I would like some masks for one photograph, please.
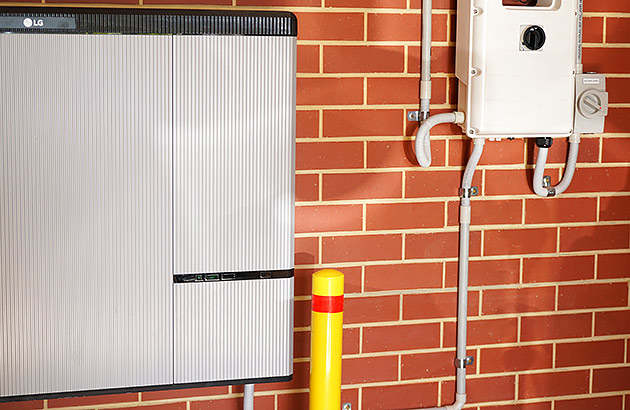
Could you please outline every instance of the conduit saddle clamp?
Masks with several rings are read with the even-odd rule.
[[[552,197],[556,196],[556,190],[555,188],[551,186],[551,176],[547,175],[543,177],[543,187],[547,189],[548,191],[547,197]]]
[[[459,190],[459,194],[460,198],[469,198],[473,196],[477,196],[479,193],[479,191],[477,187],[471,187],[469,188],[460,188]]]
[[[472,356],[468,356],[463,359],[456,358],[455,361],[455,367],[458,369],[464,369],[469,365],[473,365],[474,363],[474,357]]]

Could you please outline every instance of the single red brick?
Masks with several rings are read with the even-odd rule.
[[[538,229],[522,229],[508,230],[486,231],[484,239],[484,255],[490,255],[532,254],[539,253],[551,253],[556,251],[556,246],[557,234],[555,228],[542,228]]]
[[[354,142],[298,142],[296,145],[296,169],[301,170],[347,169],[359,168],[363,168],[363,143],[359,141]]]
[[[48,399],[48,408],[54,408],[76,406],[90,406],[115,403],[129,403],[138,402],[139,398],[138,393],[127,393],[123,394],[107,395],[90,396],[74,397],[54,399]],[[164,392],[154,392],[158,394],[164,394]]]
[[[540,403],[519,404],[500,406],[495,406],[483,407],[479,410],[551,410],[551,402],[542,402]]]
[[[309,396],[308,392],[300,393],[288,392],[285,394],[278,394],[278,410],[286,410],[303,409],[307,409],[309,405]]]
[[[319,135],[319,111],[309,110],[311,111],[296,111],[296,138],[317,138]]]
[[[405,355],[401,355],[401,380],[434,378],[450,376],[454,374],[453,361],[456,355],[453,350],[448,352],[424,353],[419,354]],[[467,375],[476,374],[476,366],[467,367]],[[476,351],[469,351],[466,355],[475,357]]]
[[[515,392],[515,376],[502,376],[498,377],[477,378],[467,380],[467,395],[466,399],[467,403],[478,403],[500,401],[513,400]],[[452,381],[442,382],[442,403],[452,403],[455,398],[455,383]]]
[[[403,409],[425,407],[436,405],[438,400],[438,383],[424,383],[422,384],[410,384],[387,386],[382,386],[366,387],[362,388],[362,410]]]
[[[358,403],[359,401],[359,389],[353,389],[343,388],[342,386],[341,403]],[[305,406],[302,406],[304,407],[299,407],[305,409],[309,407]],[[298,407],[294,407],[290,409],[292,410]]]
[[[603,43],[604,22],[604,18],[600,17],[588,17],[583,19],[583,42],[588,43]]]
[[[402,256],[402,235],[354,235],[352,236],[324,237],[322,244],[322,255],[324,263],[347,262],[358,261],[356,262],[385,260],[400,260]]]
[[[519,282],[519,277],[520,263],[518,259],[511,259],[507,260],[495,260],[473,261],[469,262],[469,286],[488,286],[508,284],[515,284]],[[455,287],[458,283],[458,262],[447,262],[446,267],[446,276],[445,287]]]
[[[382,296],[380,297],[345,298],[344,305],[344,323],[348,324],[357,323],[366,323],[390,321],[395,321],[399,319],[399,296]]]
[[[294,327],[305,327],[310,326],[311,318],[311,309],[312,305],[311,300],[295,300],[294,303]]]
[[[454,318],[457,314],[457,293],[453,292],[447,293],[438,293],[407,295],[403,295],[403,320],[425,319],[438,318]],[[478,316],[479,300],[479,292],[475,291],[468,291],[468,317]]]
[[[360,328],[347,328],[343,330],[342,347],[342,355],[359,354],[360,338]]]
[[[297,45],[297,73],[319,73],[319,45]]]
[[[523,260],[523,283],[555,282],[594,279],[594,256],[567,256],[565,257],[537,258],[527,258]]]
[[[119,410],[186,410],[187,406],[186,402],[181,402],[177,403],[173,403],[145,406],[139,407],[140,406],[120,407],[115,407]],[[202,410],[209,409],[209,407],[198,406],[196,407],[191,407],[191,410]],[[225,410],[229,409],[229,407],[212,407],[213,410],[219,408],[217,409]]]
[[[343,370],[342,375],[342,384],[351,384],[395,381],[398,377],[398,355],[390,356],[366,357],[344,359],[342,363]]]
[[[403,325],[374,327],[363,327],[363,352],[368,353],[407,350],[412,350],[430,348],[437,348],[440,344],[440,325],[436,323],[426,324]]]
[[[630,191],[630,185],[625,181],[628,177],[628,168],[585,168],[576,171],[567,193],[596,192],[619,192]],[[628,113],[630,117],[630,111]]]
[[[175,5],[180,5],[184,6],[189,5],[232,5],[231,0],[167,0],[145,0],[142,4],[153,5],[166,5],[170,4]],[[87,2],[102,3],[104,2],[97,0],[90,0]],[[60,2],[64,2],[66,1],[60,0],[55,0]],[[133,4],[137,5],[138,1]],[[79,0],[72,0],[75,1]]]
[[[525,346],[485,349],[481,349],[481,373],[492,373],[513,372],[530,370],[551,368],[553,364],[553,345],[547,344],[548,345]]]
[[[597,393],[600,392],[613,392],[630,390],[630,367],[622,367],[620,368],[595,369],[593,375],[593,392]]]
[[[442,227],[444,223],[444,204],[441,202],[424,202],[421,203],[381,204],[368,204],[366,214],[367,230],[382,230],[432,228]]]
[[[625,62],[630,61],[630,49],[624,48],[587,48],[589,47],[583,49],[583,59],[585,68],[588,68],[588,71],[593,71],[603,73],[630,73],[630,68]]]
[[[459,248],[459,232],[441,232],[442,233],[407,234],[405,242],[405,259],[439,258],[458,257]],[[481,236],[480,232],[471,232],[470,237],[470,256],[480,256]]]
[[[48,0],[47,3],[92,3],[115,4],[133,4],[137,5],[139,3],[134,0]],[[207,4],[208,3],[213,4],[228,4],[224,2],[229,0],[208,0]]]
[[[472,214],[472,225],[478,225],[507,224],[520,224],[522,219],[522,200],[481,200],[475,201],[471,208]],[[451,201],[448,205],[448,225],[453,226],[459,224],[459,217],[460,207],[459,201]]]
[[[535,287],[533,288],[505,289],[483,290],[483,300],[482,311],[483,315],[494,314],[521,313],[528,312],[555,311],[555,287]]]
[[[597,2],[590,1],[585,2],[584,9],[585,12],[630,12],[630,4],[625,0],[608,0],[604,2]]]
[[[367,41],[421,41],[421,15],[415,14],[409,14],[375,13],[373,14],[368,14],[367,37]],[[447,41],[447,21],[448,15],[444,14],[434,14],[432,17],[432,32],[433,41],[443,42]]]
[[[630,25],[630,18],[624,17],[608,17],[606,20],[606,43],[630,43],[630,34],[628,28]]]
[[[310,358],[310,343],[311,333],[308,331],[293,331],[293,358]],[[344,334],[345,337],[345,331]]]
[[[614,108],[610,107],[609,110],[604,129],[604,132],[609,133],[626,133],[630,127],[630,108]]]
[[[512,343],[517,341],[518,320],[515,318],[507,318],[505,319],[495,319],[473,320],[468,321],[467,341],[469,346],[503,343]],[[444,326],[444,347],[451,347],[455,346],[456,340],[456,326],[454,322],[446,322]]]
[[[603,141],[603,149],[602,156],[603,162],[630,162],[630,138],[605,138]]]
[[[258,6],[281,7],[319,7],[321,4],[321,0],[236,0],[236,6]]]
[[[242,408],[243,398],[231,398],[229,399],[224,399],[204,401],[192,401],[190,407],[191,410],[239,410]],[[275,400],[274,396],[258,396],[254,398],[254,408],[262,410],[273,410]],[[172,408],[163,407],[156,407],[156,409],[163,410],[169,410]],[[144,407],[133,408],[139,410],[146,409]],[[186,409],[186,403],[183,403],[183,409]]]
[[[323,136],[328,137],[369,136],[401,136],[403,132],[403,110],[391,109],[364,109],[360,110],[325,110],[323,117]]]
[[[432,48],[431,69],[432,73],[453,73],[455,70],[455,52],[454,47],[438,46],[433,46]],[[421,47],[410,47],[408,49],[408,73],[420,73],[420,67]]]
[[[363,100],[363,79],[359,78],[297,78],[297,105],[343,105],[362,104]]]
[[[600,200],[600,219],[604,221],[630,221],[630,196],[625,197],[602,197]]]
[[[295,214],[296,232],[300,233],[305,232],[323,232],[344,231],[361,230],[362,224],[362,205],[324,205],[322,206],[297,206],[295,209]]]
[[[624,103],[628,100],[628,96],[630,93],[630,78],[606,78],[607,86],[607,90],[609,94],[609,103]],[[604,147],[606,146],[605,142],[609,139],[605,137],[604,142]],[[616,154],[622,154],[621,152]]]
[[[327,268],[336,269],[343,273],[344,277],[344,290],[346,294],[355,293],[360,293],[362,285],[362,268],[358,266],[353,267],[345,266],[341,268],[337,268],[333,265],[328,265]],[[295,269],[295,283],[294,290],[296,296],[307,296],[312,294],[312,275],[320,269],[314,268],[308,268],[304,269]]]
[[[525,142],[519,138],[512,141],[488,142],[485,143],[483,154],[478,165],[522,164],[524,164]],[[449,165],[454,166],[466,166],[472,152],[473,143],[470,137],[462,140],[451,140],[449,143]]]
[[[325,73],[402,73],[404,70],[404,48],[401,46],[324,46],[323,52]]]
[[[529,199],[525,201],[525,221],[527,224],[548,223],[556,223],[595,222],[597,219],[597,198],[554,198],[554,200],[544,199]]]
[[[521,374],[519,377],[519,392],[518,397],[526,399],[540,397],[564,396],[569,395],[585,394],[589,392],[589,370],[582,371],[545,373],[537,374]]]
[[[555,403],[555,410],[622,410],[623,402],[623,396],[617,396],[613,397],[606,397],[590,398],[567,400],[557,400]]]
[[[445,9],[456,10],[456,0],[434,0],[432,5],[434,10]],[[410,0],[410,9],[421,9],[422,5],[421,0]]]
[[[559,287],[558,304],[558,310],[584,309],[613,307],[623,307],[628,306],[628,283],[613,283],[611,284],[595,284],[562,286]]]
[[[402,174],[399,172],[390,172],[386,173],[334,174],[327,175],[323,175],[323,200],[331,200],[366,199],[389,198],[401,198],[402,194]]]
[[[586,337],[591,336],[592,315],[588,312],[583,314],[563,315],[522,317],[521,322],[521,341],[528,341],[547,340]]]
[[[295,264],[298,265],[302,264],[306,265],[310,265],[318,263],[319,259],[319,242],[318,238],[295,238]]]
[[[295,191],[296,201],[317,201],[319,198],[319,176],[311,174],[301,174],[295,176]]]
[[[364,30],[363,26],[364,20],[363,13],[329,13],[307,12],[296,13],[298,20],[298,40],[338,40],[349,41],[354,40],[361,41],[364,37]]]
[[[623,254],[610,254],[600,255],[598,258],[598,268],[597,279],[630,278],[630,253],[625,253]]]
[[[487,170],[485,173],[485,195],[520,195],[533,193],[531,186],[531,180],[534,174],[524,170]],[[557,180],[558,174],[557,170],[550,169],[544,172]],[[576,174],[583,171],[579,170]]]
[[[625,345],[624,340],[611,340],[609,341],[598,341],[574,343],[559,343],[556,347],[556,367],[566,367],[592,365],[614,363],[623,363]]]
[[[185,389],[158,391],[152,391],[142,392],[142,401],[161,400],[181,398],[221,395],[228,394],[228,386],[218,386],[216,387],[206,387]]]
[[[0,410],[38,410],[44,408],[44,404],[43,400],[38,400],[34,401],[10,402],[0,403]]]
[[[461,184],[462,172],[458,171],[434,171],[421,170],[406,172],[406,197],[410,198],[433,197],[453,197],[458,196]],[[481,173],[477,173],[473,179],[473,186],[481,187]]]
[[[597,312],[595,315],[595,335],[599,336],[601,335],[630,334],[630,311],[626,310],[621,311],[605,312]]]
[[[365,292],[397,290],[414,289],[439,288],[442,287],[442,263],[417,263],[413,264],[379,265],[365,267]]]
[[[406,8],[406,0],[326,0],[326,7],[353,8]]]
[[[379,168],[414,167],[419,166],[415,154],[412,141],[368,141],[367,146],[367,168]],[[432,141],[432,165],[441,166],[445,164],[445,140]]]
[[[617,225],[613,226],[594,226],[576,227],[560,228],[560,252],[594,250],[628,249],[630,245],[630,225]]]

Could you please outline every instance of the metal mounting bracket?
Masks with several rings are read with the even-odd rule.
[[[409,111],[407,114],[407,120],[410,121],[414,121],[416,122],[420,120],[420,111]]]
[[[468,356],[464,359],[460,359],[456,358],[455,361],[455,367],[459,369],[464,369],[468,366],[474,364],[474,357],[472,356]]]
[[[462,198],[469,198],[473,196],[477,196],[479,193],[479,191],[477,187],[472,187],[470,188],[465,188],[467,189],[461,188],[459,190],[459,196]]]

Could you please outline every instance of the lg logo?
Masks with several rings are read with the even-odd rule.
[[[43,19],[36,19],[26,18],[23,20],[23,24],[26,28],[35,27],[41,27],[45,24],[44,23]]]

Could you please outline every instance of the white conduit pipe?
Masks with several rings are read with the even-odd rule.
[[[423,122],[429,117],[429,110],[431,95],[431,60],[432,24],[432,0],[423,0],[422,9],[422,33],[421,56],[421,76],[420,99],[420,121]]]
[[[464,123],[464,114],[460,112],[454,112],[452,113],[447,113],[435,115],[430,117],[423,122],[416,135],[415,146],[416,157],[420,165],[425,168],[430,166],[432,160],[431,156],[430,131],[433,126],[446,123]]]
[[[485,139],[479,138],[474,140],[474,148],[465,170],[462,182],[462,196],[460,202],[460,227],[459,244],[460,248],[459,261],[458,296],[457,319],[457,337],[455,365],[456,369],[456,400],[452,405],[415,410],[461,410],[466,402],[466,372],[467,318],[468,288],[469,254],[471,212],[471,204],[470,195],[474,173],[483,151]]]
[[[244,401],[243,410],[254,410],[254,384],[248,384],[244,385]]]
[[[572,181],[575,172],[579,149],[579,136],[572,136],[570,140],[567,165],[562,180],[555,186],[545,186],[544,181],[544,176],[548,153],[548,148],[538,148],[538,155],[533,180],[533,187],[536,194],[542,197],[550,197],[558,195],[566,191]]]

